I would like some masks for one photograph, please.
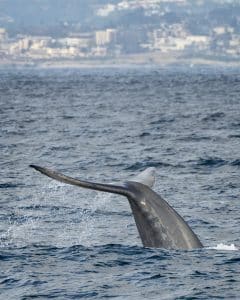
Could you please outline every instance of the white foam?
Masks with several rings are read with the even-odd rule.
[[[239,248],[238,248],[233,244],[227,245],[222,243],[218,243],[220,244],[216,244],[218,245],[214,247],[210,247],[209,249],[219,250],[230,251],[236,251],[240,250]]]

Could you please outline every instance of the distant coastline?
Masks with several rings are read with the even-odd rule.
[[[151,67],[158,66],[185,65],[191,67],[202,65],[210,66],[231,67],[240,67],[240,61],[236,59],[221,58],[215,57],[214,58],[208,57],[193,57],[189,58],[187,57],[163,55],[159,53],[148,53],[146,54],[142,54],[126,55],[115,58],[89,59],[78,59],[73,60],[69,59],[43,60],[14,60],[6,59],[0,61],[0,68],[58,68],[93,68],[110,67],[143,66],[147,66]]]

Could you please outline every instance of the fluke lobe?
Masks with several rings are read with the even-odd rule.
[[[154,248],[177,249],[183,249],[190,250],[204,247],[196,235],[179,214],[159,195],[151,189],[155,181],[155,168],[148,168],[137,176],[128,181],[127,181],[120,185],[95,183],[72,178],[50,169],[34,165],[30,165],[30,166],[43,174],[61,182],[85,188],[122,195],[127,197],[131,207],[139,234],[142,240],[143,246]]]

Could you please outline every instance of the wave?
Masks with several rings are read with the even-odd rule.
[[[240,159],[237,159],[231,162],[231,166],[240,166]]]
[[[125,168],[125,170],[138,171],[145,168],[152,167],[158,168],[163,167],[172,167],[172,165],[171,164],[158,161],[149,160],[147,161],[137,162]]]
[[[1,183],[0,185],[0,189],[15,188],[24,186],[24,184],[18,183],[14,183],[8,182],[6,183]]]
[[[216,113],[212,113],[203,118],[202,121],[206,122],[207,121],[219,121],[217,120],[225,117],[225,113],[221,112],[214,112]]]
[[[198,160],[194,161],[187,161],[193,164],[191,165],[194,167],[214,167],[216,168],[221,167],[226,165],[235,166],[240,166],[240,159],[236,159],[231,161],[225,160],[219,157],[208,157],[204,158],[199,158]]]
[[[228,163],[224,160],[220,158],[216,157],[210,157],[208,158],[201,158],[197,161],[197,165],[202,166],[219,167],[224,165]]]

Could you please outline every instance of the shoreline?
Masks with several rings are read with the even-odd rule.
[[[203,58],[201,57],[189,58],[162,56],[133,55],[130,55],[117,58],[74,60],[65,59],[51,60],[31,60],[33,61],[25,60],[15,60],[5,59],[0,62],[0,69],[15,69],[24,68],[43,69],[47,69],[76,68],[104,68],[145,67],[155,67],[184,66],[188,66],[192,68],[201,66],[216,67],[240,67],[240,60],[226,60]]]

